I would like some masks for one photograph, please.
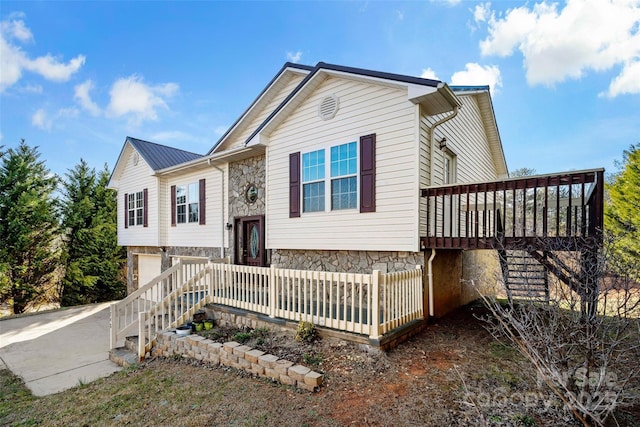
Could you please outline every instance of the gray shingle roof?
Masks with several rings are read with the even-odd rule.
[[[175,148],[154,143],[130,137],[127,137],[127,141],[135,148],[154,171],[162,169],[203,157],[202,155]]]

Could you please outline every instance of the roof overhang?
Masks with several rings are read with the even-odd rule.
[[[183,173],[197,171],[210,168],[216,166],[221,166],[227,163],[238,161],[265,154],[265,145],[255,145],[250,147],[241,147],[234,149],[212,154],[208,156],[157,171],[155,175],[165,177],[171,177]]]
[[[450,87],[444,83],[439,81],[370,71],[320,63],[313,72],[309,74],[293,92],[288,96],[284,100],[246,140],[245,145],[250,146],[256,144],[265,144],[267,140],[263,135],[268,135],[317,88],[327,79],[331,77],[337,77],[407,90],[407,100],[424,107],[427,114],[432,115],[453,111],[455,107],[461,108],[462,104]]]

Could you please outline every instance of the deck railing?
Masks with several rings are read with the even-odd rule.
[[[498,245],[523,245],[542,238],[564,242],[566,248],[574,238],[595,237],[602,231],[603,219],[604,169],[509,179],[501,181],[433,187],[421,190],[422,196],[427,198],[426,209],[426,229],[422,232],[421,248],[494,248]]]
[[[415,270],[383,274],[376,270],[371,274],[346,273],[283,269],[273,267],[255,267],[209,262],[189,275],[181,273],[187,280],[149,306],[139,305],[135,324],[138,330],[139,355],[142,359],[152,346],[159,332],[179,325],[189,320],[198,309],[209,303],[215,303],[263,314],[271,317],[294,321],[306,321],[333,329],[365,335],[374,340],[384,334],[412,321],[423,318],[423,295],[422,270],[419,265]],[[140,296],[132,294],[123,305],[112,305],[112,319],[120,317]],[[174,280],[183,267],[176,265],[151,282],[166,282],[170,277]],[[123,331],[132,332],[136,328],[127,324],[115,334],[112,327],[112,349]]]

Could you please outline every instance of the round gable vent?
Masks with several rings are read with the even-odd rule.
[[[330,95],[322,99],[319,104],[318,111],[319,117],[323,120],[328,120],[334,118],[338,110],[339,106],[338,97],[334,95]]]

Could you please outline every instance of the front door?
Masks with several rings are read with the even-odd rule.
[[[253,216],[251,217],[245,217],[236,219],[236,245],[237,251],[236,258],[239,264],[254,266],[266,266],[264,234],[264,216]]]

